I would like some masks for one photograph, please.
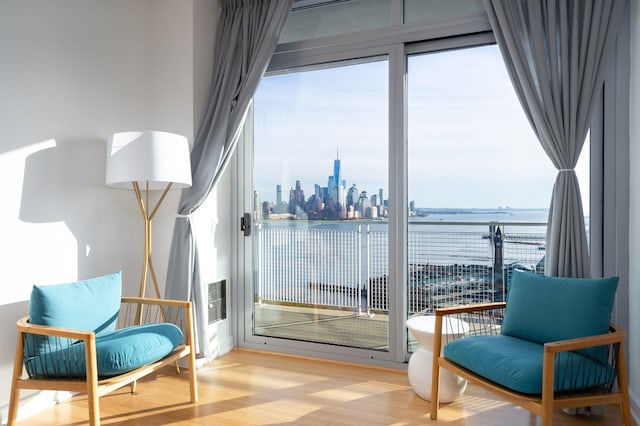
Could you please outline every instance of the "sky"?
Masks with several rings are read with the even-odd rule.
[[[409,57],[407,82],[408,104],[408,198],[415,201],[417,207],[446,208],[548,208],[556,172],[533,133],[513,90],[496,45],[413,56]],[[263,78],[255,97],[254,140],[254,181],[261,200],[275,201],[276,184],[282,184],[283,198],[288,201],[288,191],[299,179],[307,197],[312,195],[315,182],[325,187],[332,172],[334,159],[339,155],[342,175],[349,189],[353,184],[370,195],[381,189],[388,198],[388,63],[384,57],[379,60],[338,67],[289,73]],[[589,172],[582,165],[578,170],[582,192],[586,192]],[[584,207],[588,208],[588,199],[583,199]]]

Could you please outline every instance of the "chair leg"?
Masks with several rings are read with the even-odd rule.
[[[18,382],[22,376],[23,364],[23,348],[22,333],[18,332],[14,361],[12,381],[11,383],[10,400],[8,414],[8,426],[12,426],[16,423],[19,402],[20,390]]]
[[[542,397],[541,400],[542,405],[540,414],[541,420],[541,426],[552,426],[554,391],[554,381],[555,353],[548,351],[545,349],[543,359]]]
[[[192,346],[189,356],[189,371],[190,393],[190,399],[192,403],[196,403],[198,401],[197,378],[195,352]]]
[[[100,416],[99,399],[97,393],[97,389],[88,393],[89,412],[90,420],[90,426],[100,426]]]
[[[617,368],[617,373],[618,385],[623,396],[620,408],[624,426],[633,426],[630,410],[630,404],[628,386],[628,380],[626,362],[626,358],[623,344],[621,343],[618,350],[619,350]]]
[[[99,402],[98,379],[97,356],[95,342],[95,337],[93,334],[86,343],[85,348],[86,376],[90,423],[91,426],[100,426],[100,413]]]
[[[9,409],[8,412],[8,417],[7,426],[11,426],[15,425],[17,418],[18,405],[19,397],[19,390],[17,387],[17,383],[14,381],[12,384]]]
[[[437,363],[438,356],[434,356],[434,361],[432,373],[431,397],[430,412],[430,418],[433,420],[437,420],[437,414],[439,403],[439,367]]]
[[[443,319],[442,316],[437,315],[435,319],[433,343],[432,361],[431,394],[430,419],[437,420],[437,414],[439,402],[439,358],[441,354],[442,336],[442,323]]]

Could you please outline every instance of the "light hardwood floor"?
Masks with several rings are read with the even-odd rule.
[[[538,418],[475,387],[469,387],[462,398],[441,407],[437,423],[430,420],[428,403],[417,396],[410,388],[406,372],[386,370],[240,350],[236,350],[223,356],[198,370],[199,390],[199,403],[193,406],[189,402],[187,374],[177,376],[174,369],[166,369],[156,376],[139,382],[136,395],[131,395],[128,387],[101,398],[101,416],[103,425],[372,425],[435,425],[460,426],[537,425]],[[88,419],[86,395],[78,395],[70,400],[22,421],[20,425],[87,425]],[[622,424],[617,407],[607,407],[604,415],[591,417],[567,415],[559,411],[554,415],[554,425],[559,426],[609,426]]]

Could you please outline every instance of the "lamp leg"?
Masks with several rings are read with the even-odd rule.
[[[150,255],[148,261],[149,265],[149,269],[152,280],[157,298],[161,298],[158,284],[151,256]]]
[[[146,289],[146,284],[148,276],[147,273],[149,270],[157,298],[161,298],[158,284],[151,256],[152,238],[152,220],[161,204],[171,188],[172,183],[168,183],[157,202],[152,211],[149,213],[149,194],[148,181],[145,190],[146,203],[143,199],[139,184],[136,180],[132,183],[143,220],[144,230],[144,247],[142,273],[141,277],[139,295],[141,297],[145,297]]]
[[[143,220],[143,238],[144,236],[143,245],[143,261],[141,278],[139,292],[139,297],[144,297],[146,288],[147,272],[150,253],[150,221],[146,206],[141,193],[138,181],[133,181],[132,184]],[[148,182],[147,184],[146,193],[147,203],[148,205]]]
[[[147,276],[147,272],[149,268],[150,262],[150,242],[151,224],[149,219],[145,215],[144,220],[144,247],[142,271],[140,284],[139,297],[145,297],[146,289]]]

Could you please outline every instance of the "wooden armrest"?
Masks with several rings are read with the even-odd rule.
[[[442,316],[463,313],[474,312],[488,310],[505,308],[507,302],[492,302],[488,303],[483,303],[467,305],[456,306],[436,309],[436,316]]]
[[[597,335],[551,342],[545,343],[544,348],[545,352],[551,352],[555,353],[571,351],[623,342],[626,338],[626,331],[620,327],[612,324],[609,333]]]
[[[151,298],[132,296],[130,297],[121,297],[121,307],[118,319],[118,328],[130,327],[135,325],[159,323],[164,322],[173,323],[185,332],[185,338],[187,342],[193,342],[192,333],[192,302],[183,300]]]
[[[16,323],[18,331],[25,333],[68,338],[87,341],[95,335],[93,331],[80,330],[51,326],[28,323],[29,316],[25,316],[17,321]]]

